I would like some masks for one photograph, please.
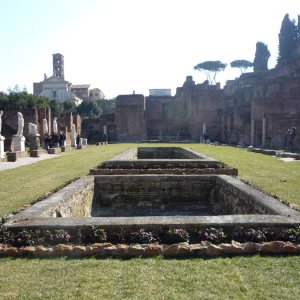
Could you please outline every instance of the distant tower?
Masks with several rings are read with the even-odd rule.
[[[60,78],[64,80],[64,56],[62,54],[56,53],[58,54],[53,54],[53,76]]]

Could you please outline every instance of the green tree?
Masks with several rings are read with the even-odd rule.
[[[245,60],[235,60],[230,63],[230,64],[232,68],[239,68],[241,72],[241,74],[243,73],[249,68],[253,66],[253,63],[249,61]]]
[[[75,101],[71,99],[67,99],[69,100],[65,100],[63,103],[63,112],[76,112],[76,108]]]
[[[51,107],[51,112],[53,116],[57,116],[57,117],[63,114],[64,109],[63,104],[62,102],[55,100],[50,100],[49,103],[50,109]]]
[[[9,101],[9,99],[7,94],[3,92],[0,92],[0,110],[3,110],[7,105],[8,107]]]
[[[102,110],[97,100],[83,100],[81,104],[78,106],[76,110],[81,116],[86,117],[99,117],[102,112]]]
[[[103,114],[107,114],[112,113],[115,111],[115,99],[109,99],[111,100],[103,99],[99,99],[101,100],[96,100],[101,109]]]
[[[46,98],[44,97],[38,96],[28,93],[26,89],[23,89],[23,91],[20,91],[18,86],[17,85],[12,89],[8,89],[8,94],[2,92],[0,96],[0,101],[2,109],[6,106],[13,106],[19,108],[37,108],[46,107],[48,106],[48,102]]]
[[[267,45],[262,42],[257,42],[256,45],[256,49],[255,56],[253,64],[254,70],[254,72],[263,72],[268,70],[268,62],[270,55]]]
[[[200,63],[194,67],[194,70],[203,71],[204,71],[210,84],[216,83],[216,74],[219,72],[224,70],[225,69],[227,65],[223,63],[220,61],[205,61],[201,63]]]
[[[298,29],[295,23],[295,20],[290,20],[289,18],[289,14],[286,14],[282,22],[280,31],[279,36],[279,55],[277,60],[279,64],[286,62],[292,59],[297,49],[298,39]],[[299,21],[299,16],[298,19]]]

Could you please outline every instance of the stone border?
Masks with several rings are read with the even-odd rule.
[[[232,192],[237,193],[242,197],[248,201],[253,201],[259,206],[262,213],[266,210],[274,213],[269,215],[263,214],[243,214],[211,216],[162,216],[108,217],[57,217],[64,215],[66,210],[70,210],[73,202],[82,203],[86,201],[91,200],[94,182],[94,176],[85,176],[73,182],[44,200],[36,203],[27,209],[15,215],[6,222],[4,226],[11,230],[28,229],[59,229],[76,230],[93,226],[99,226],[107,231],[113,231],[117,228],[123,227],[129,230],[137,228],[146,228],[163,229],[167,227],[178,227],[186,229],[197,226],[206,227],[226,227],[243,226],[248,228],[267,227],[272,227],[276,228],[280,227],[300,225],[300,213],[285,205],[276,199],[266,195],[259,191],[254,189],[237,179],[226,175],[209,175],[217,178],[219,183],[229,181]],[[184,175],[187,176],[208,176],[206,175]],[[179,175],[165,175],[168,176],[181,176]],[[119,177],[124,175],[111,175]],[[130,175],[133,176],[143,176],[141,175]]]
[[[191,168],[219,168],[221,162],[212,158],[194,151],[190,149],[182,147],[162,147],[165,148],[177,148],[188,153],[188,156],[192,157],[188,159],[137,159],[138,155],[138,147],[132,148],[108,160],[101,163],[97,168],[120,169],[158,169]],[[154,149],[160,147],[139,147],[141,148]]]
[[[238,175],[238,169],[230,167],[224,168],[188,168],[190,169],[184,168],[162,169],[118,169],[98,168],[90,169],[90,175],[118,175],[149,174],[166,174],[164,175],[170,174],[179,175],[190,174],[188,175],[197,174],[218,174],[236,176]]]
[[[197,244],[190,244],[186,242],[175,244],[122,244],[98,243],[87,245],[74,245],[60,244],[50,247],[41,246],[9,247],[0,243],[0,256],[5,256],[20,257],[27,256],[39,258],[63,256],[74,257],[88,257],[92,256],[101,257],[129,258],[140,257],[151,257],[162,256],[167,258],[194,257],[217,257],[221,256],[258,254],[287,255],[300,255],[300,244],[293,243],[289,242],[277,241],[261,243],[255,243],[251,242],[241,243],[234,241],[230,243],[223,243],[216,245],[208,242],[204,242]]]

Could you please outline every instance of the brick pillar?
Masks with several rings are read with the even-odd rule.
[[[262,147],[265,147],[266,139],[266,118],[263,118],[262,121]]]
[[[66,113],[65,116],[65,122],[66,132],[71,132],[73,121],[73,116],[71,111],[70,113]]]
[[[251,145],[254,146],[255,140],[255,120],[251,120]]]

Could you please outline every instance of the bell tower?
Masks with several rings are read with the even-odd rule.
[[[56,53],[57,54],[53,54],[53,76],[60,78],[64,80],[64,56],[62,54]]]

